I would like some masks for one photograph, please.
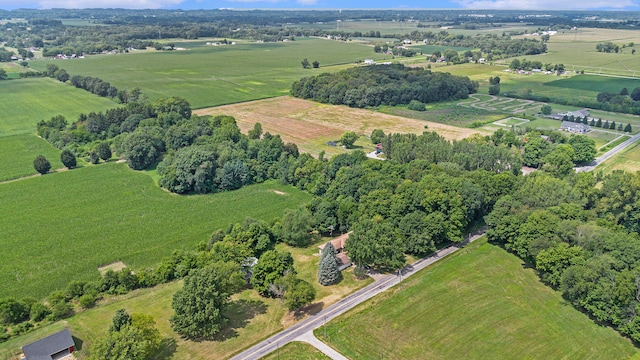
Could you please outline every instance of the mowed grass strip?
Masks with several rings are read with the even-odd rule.
[[[534,270],[527,268],[520,259],[500,248],[480,240],[415,275],[406,282],[374,298],[328,324],[327,329],[328,339],[323,339],[323,329],[316,329],[315,335],[351,359],[378,359],[382,353],[383,358],[406,359],[626,359],[638,351],[630,341],[610,328],[597,325],[586,315],[576,310],[562,298],[560,294],[540,282]]]
[[[52,170],[64,167],[60,161],[60,151],[54,147],[45,140],[33,135],[14,135],[0,138],[0,182],[36,174],[33,164],[34,159],[39,155],[43,155],[48,159],[52,166]]]
[[[104,79],[120,89],[141,88],[144,94],[152,100],[162,97],[180,96],[188,100],[194,108],[234,103],[289,94],[292,82],[306,76],[316,75],[330,70],[327,66],[354,62],[368,58],[379,60],[392,57],[390,55],[376,54],[371,46],[324,39],[299,38],[295,41],[274,43],[252,44],[240,43],[236,45],[216,46],[201,46],[194,44],[189,50],[165,52],[146,52],[115,55],[99,55],[64,61],[32,61],[29,66],[44,70],[47,63],[52,62],[65,69],[72,75],[94,76]],[[317,60],[320,64],[320,69],[303,69],[301,63],[305,57],[310,63]]]
[[[332,359],[327,356],[311,345],[304,342],[294,341],[281,347],[277,350],[260,359],[267,360],[285,359],[298,360],[325,360]]]
[[[0,231],[3,235],[0,245],[0,252],[8,255],[7,260],[0,263],[0,296],[34,297],[38,298],[64,286],[73,279],[95,279],[98,275],[98,267],[119,260],[135,269],[156,264],[165,256],[178,249],[192,249],[199,241],[207,241],[212,231],[243,220],[247,216],[268,220],[281,215],[285,208],[295,208],[309,199],[308,195],[292,187],[283,186],[273,182],[243,188],[237,191],[197,196],[179,196],[163,191],[146,174],[131,171],[126,164],[111,164],[94,166],[12,182],[0,184]],[[283,191],[284,195],[276,194],[274,190]]]
[[[100,97],[85,91],[49,78],[31,78],[7,81],[3,81],[0,87],[0,137],[19,134],[36,134],[36,124],[41,120],[49,120],[52,116],[63,115],[70,124],[76,120],[81,113],[97,112],[112,108],[118,107],[118,104],[107,98]]]

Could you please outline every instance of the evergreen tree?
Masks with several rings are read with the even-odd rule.
[[[336,251],[333,245],[329,241],[322,251],[320,261],[319,260],[318,279],[319,283],[324,286],[331,285],[337,283],[340,279],[340,272],[338,268],[339,262]]]
[[[632,130],[632,128],[630,124],[628,124],[624,127],[624,131],[627,132],[629,132],[629,134]]]
[[[595,126],[598,127],[602,127],[602,120],[603,119],[599,118],[596,123]]]
[[[615,120],[614,122],[613,120],[610,124],[609,129],[615,130],[616,126]]]
[[[607,129],[609,128],[609,121],[607,120],[606,119],[602,125],[602,128]]]
[[[589,125],[593,127],[596,125],[595,119],[592,118]]]

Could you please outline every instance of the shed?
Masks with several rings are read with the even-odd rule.
[[[68,329],[64,329],[64,330],[46,337],[30,344],[23,346],[22,349],[24,356],[26,360],[54,360],[61,359],[75,351],[75,345],[72,337]]]

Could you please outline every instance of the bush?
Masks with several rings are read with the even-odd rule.
[[[38,155],[34,161],[34,167],[37,172],[41,174],[45,174],[48,173],[51,168],[51,164],[50,163],[43,155]]]
[[[30,319],[33,321],[38,322],[44,320],[51,312],[51,311],[47,306],[42,303],[38,302],[36,302],[31,306],[30,313]]]
[[[426,109],[425,104],[421,102],[416,100],[413,100],[409,103],[408,108],[409,110],[418,111],[425,111]]]
[[[60,159],[64,166],[70,169],[76,167],[77,163],[76,157],[70,150],[66,149],[65,149],[61,152]]]
[[[97,300],[95,295],[93,294],[88,293],[83,295],[79,298],[79,303],[82,308],[86,309],[90,308],[94,306],[96,301]]]
[[[367,272],[367,270],[363,267],[357,266],[354,270],[354,275],[359,279],[364,279],[368,277]]]
[[[19,324],[13,327],[12,328],[12,335],[15,336],[28,332],[29,330],[30,329],[34,327],[32,323],[28,321]]]

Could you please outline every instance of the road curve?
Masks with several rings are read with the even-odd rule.
[[[316,314],[276,334],[240,353],[232,357],[231,360],[249,360],[258,359],[276,350],[280,347],[294,340],[305,333],[313,330],[351,309],[361,303],[390,288],[422,269],[434,263],[444,257],[455,252],[468,243],[476,240],[485,234],[485,229],[470,235],[466,241],[462,243],[449,246],[440,250],[405,267],[397,273],[385,276],[364,288],[342,299]]]

